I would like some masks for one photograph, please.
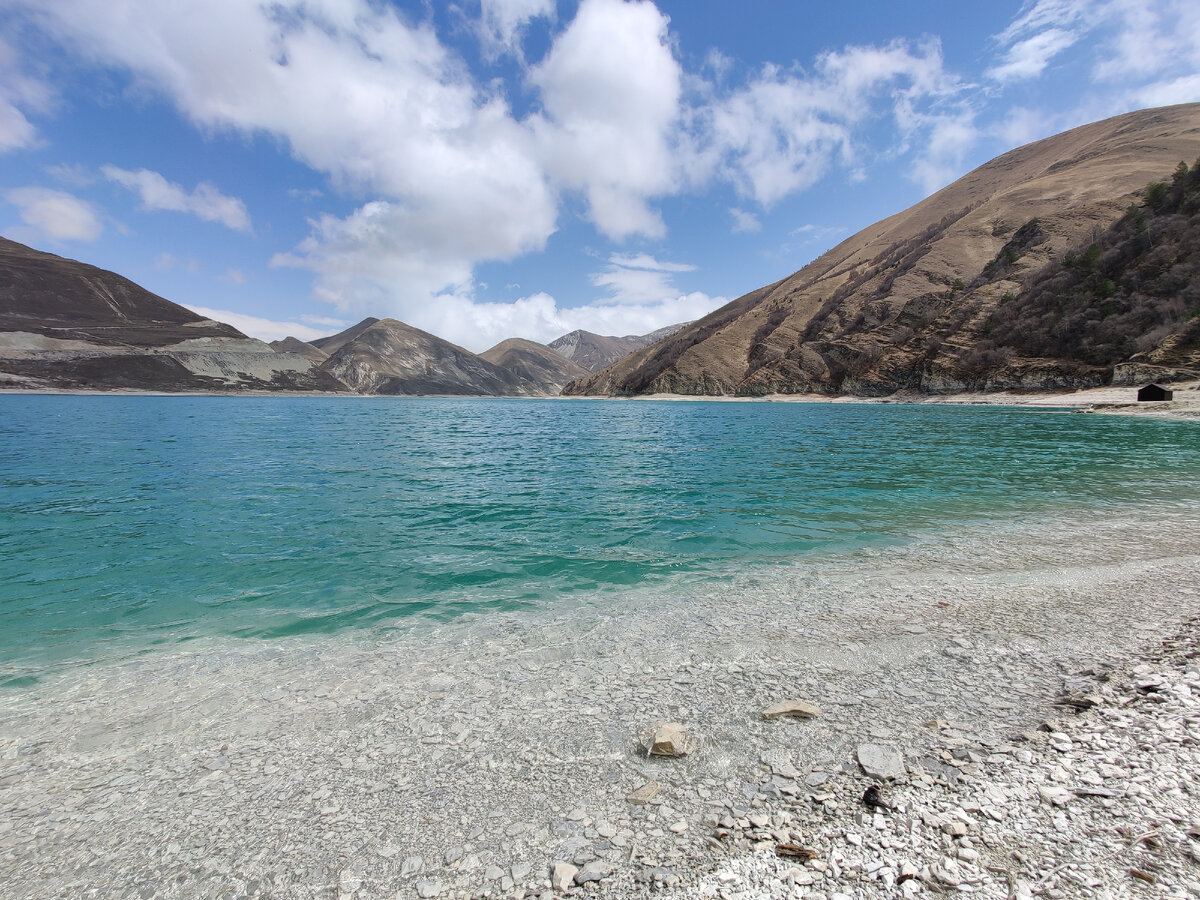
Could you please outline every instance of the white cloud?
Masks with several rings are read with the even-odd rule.
[[[900,40],[881,46],[854,46],[819,56],[813,73],[789,72],[770,64],[745,86],[713,101],[709,108],[700,110],[702,143],[696,159],[714,175],[731,181],[742,195],[766,209],[790,194],[806,189],[840,165],[853,177],[860,168],[860,133],[890,116],[900,126],[901,152],[910,146],[929,147],[927,136],[941,125],[944,133],[936,149],[917,152],[918,170],[944,171],[954,163],[947,121],[952,118],[960,125],[954,144],[956,154],[971,143],[970,119],[958,97],[964,86],[945,70],[939,43],[930,40],[914,47]]]
[[[617,305],[600,302],[574,307],[560,307],[551,295],[539,293],[511,302],[476,302],[466,297],[447,296],[407,321],[475,352],[480,352],[507,338],[519,336],[545,344],[573,330],[580,329],[610,335],[644,334],[669,325],[695,320],[727,302],[726,298],[712,297],[698,292],[672,296],[658,301],[635,305]]]
[[[92,205],[67,192],[33,186],[5,190],[3,197],[7,202],[18,208],[21,219],[42,235],[53,240],[94,241],[101,235],[103,229],[100,216]]]
[[[645,253],[637,254],[622,254],[618,253],[610,256],[610,263],[626,268],[651,270],[663,272],[675,273],[695,271],[697,267],[691,264],[661,261]]]
[[[143,208],[149,210],[164,210],[189,213],[205,221],[215,222],[237,231],[252,232],[250,218],[243,202],[239,199],[227,196],[210,184],[202,182],[189,194],[182,186],[169,181],[159,173],[144,168],[136,171],[125,170],[112,165],[103,165],[100,170],[106,178],[138,194]]]
[[[1139,105],[1150,107],[1171,105],[1195,101],[1200,98],[1200,73],[1168,80],[1160,81],[1140,88],[1136,93]]]
[[[342,331],[353,323],[349,321],[325,316],[307,315],[300,315],[300,320],[310,325],[327,329],[326,334],[330,334]]]
[[[266,5],[238,0],[185,0],[167,5],[136,0],[40,0],[28,13],[86,58],[128,69],[149,87],[167,95],[184,114],[201,127],[275,136],[302,162],[328,175],[342,189],[375,198],[392,210],[390,221],[401,229],[395,235],[377,235],[377,242],[405,258],[401,270],[416,272],[423,287],[435,283],[448,268],[457,274],[484,260],[504,260],[540,248],[555,228],[557,198],[540,164],[530,131],[516,122],[503,98],[475,85],[465,64],[441,45],[429,24],[409,24],[392,6],[359,0],[295,0]],[[347,239],[362,211],[338,227],[322,216],[297,257],[319,271],[319,280],[345,281],[346,262],[335,260],[336,248],[315,246],[331,236],[360,258],[362,249]]]
[[[1200,8],[1194,3],[1181,0],[1160,0],[1156,3],[1134,2],[1130,0],[1109,0],[1104,5],[1100,19],[1108,27],[1111,39],[1103,43],[1103,52],[1096,54],[1093,63],[1093,76],[1096,81],[1127,90],[1131,97],[1162,98],[1169,103],[1200,100],[1195,78],[1200,68]]]
[[[661,303],[681,295],[672,282],[672,274],[694,270],[695,266],[668,262],[661,262],[647,254],[629,255],[615,254],[609,257],[608,265],[601,271],[591,275],[590,279],[593,284],[608,291],[607,296],[597,301],[597,305],[647,306]]]
[[[905,130],[921,142],[922,150],[912,163],[909,175],[927,193],[931,193],[955,180],[963,171],[963,161],[968,153],[979,139],[979,132],[975,124],[973,111],[967,109],[954,114],[932,115],[914,115]]]
[[[53,93],[46,84],[21,72],[15,52],[6,41],[0,38],[0,153],[33,146],[37,139],[36,129],[26,116],[27,112],[46,112],[50,105]]]
[[[995,132],[1004,146],[1015,148],[1044,137],[1057,131],[1055,119],[1044,111],[1023,106],[1010,108],[1002,119],[994,128]]]
[[[311,233],[293,253],[275,255],[271,265],[312,269],[319,276],[317,295],[343,313],[358,315],[392,313],[420,306],[445,293],[459,293],[469,289],[472,279],[472,259],[453,242],[449,233],[431,233],[425,229],[425,219],[402,205],[381,200],[369,202],[344,219],[326,215],[310,221]],[[483,246],[491,236],[484,231],[494,222],[484,219],[473,224],[479,231],[472,240]],[[421,247],[425,253],[412,253],[413,246]],[[468,242],[472,237],[465,233],[459,237]]]
[[[553,17],[555,12],[555,0],[480,0],[481,12],[477,28],[485,52],[493,56],[505,51],[520,56],[520,37],[523,30],[530,21],[539,17]]]
[[[668,35],[668,20],[652,3],[617,0],[582,0],[576,18],[556,40],[546,58],[529,74],[530,82],[540,90],[545,113],[532,122],[547,169],[561,183],[584,194],[592,222],[607,236],[619,241],[632,235],[663,236],[666,226],[647,200],[675,192],[679,182],[674,139],[680,112],[682,70],[672,53]]]
[[[89,187],[96,182],[96,177],[90,168],[79,164],[60,163],[60,164],[46,166],[44,171],[61,184],[78,189]]]
[[[1148,105],[1200,100],[1200,92],[1195,77],[1200,65],[1200,7],[1192,0],[1035,0],[1027,3],[1007,29],[995,37],[998,45],[1006,51],[1000,61],[986,72],[989,77],[1001,84],[1044,77],[1051,60],[1067,62],[1069,49],[1085,71],[1058,76],[1075,80],[1083,98],[1070,116],[1057,116],[1074,124]]]
[[[995,81],[1006,82],[1036,78],[1042,74],[1053,58],[1071,46],[1079,39],[1079,35],[1060,28],[1049,28],[1010,46],[1003,60],[1000,64],[989,69],[986,74]]]
[[[1085,13],[1090,13],[1103,4],[1104,0],[1026,0],[1008,27],[995,38],[1002,45],[1009,46],[1028,36],[1042,31],[1072,26],[1084,18]]]
[[[327,336],[330,332],[313,328],[297,322],[279,321],[244,314],[233,311],[216,309],[188,304],[182,304],[197,314],[232,326],[248,336],[270,342],[292,336],[305,341]]]
[[[761,221],[753,214],[739,208],[734,207],[729,210],[734,222],[732,230],[736,233],[756,233],[761,231],[762,227]]]

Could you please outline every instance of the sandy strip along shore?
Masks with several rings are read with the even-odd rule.
[[[1169,401],[1137,402],[1137,387],[1105,387],[1071,391],[1014,392],[1010,391],[986,392],[964,392],[949,394],[923,394],[913,391],[906,391],[883,397],[868,398],[845,395],[837,396],[810,394],[769,395],[761,398],[724,398],[669,394],[649,395],[633,399],[646,400],[712,400],[736,402],[854,403],[908,403],[942,405],[992,405],[1075,410],[1083,412],[1124,415],[1136,415],[1196,422],[1200,420],[1200,380],[1168,385],[1175,396]]]
[[[638,401],[786,402],[813,403],[912,403],[950,405],[996,405],[1067,409],[1106,414],[1139,415],[1188,421],[1200,421],[1200,380],[1169,385],[1175,394],[1171,401],[1138,403],[1136,399],[1137,387],[1106,387],[1065,392],[968,392],[941,395],[904,392],[880,398],[810,394],[771,395],[759,398],[658,394],[627,398]],[[348,398],[382,401],[414,399],[350,393],[230,391],[225,393],[183,392],[169,394],[132,390],[97,391],[56,391],[3,390],[0,394],[107,396],[172,396],[300,398],[311,397]],[[572,397],[568,398],[530,398],[538,400],[554,399],[569,402],[615,398]],[[454,397],[449,399],[487,399]]]
[[[984,843],[983,814],[972,806],[993,771],[992,755],[1048,754],[1044,743],[1013,738],[1070,713],[1055,704],[1068,680],[1124,663],[1158,644],[1200,610],[1200,511],[1183,506],[1110,510],[1101,518],[1008,522],[743,576],[685,597],[643,591],[582,608],[487,618],[375,637],[164,652],[66,673],[6,698],[0,718],[0,879],[5,897],[551,897],[554,864],[577,868],[573,896],[638,897],[679,890],[678,896],[808,896],[828,881],[816,863],[840,866],[828,884],[851,897],[898,896],[947,886],[928,854],[914,859],[922,878],[853,880],[843,840],[864,854],[881,836],[941,841],[940,825],[913,825],[915,809],[967,820],[953,860],[936,866],[986,896],[1005,896],[1010,872],[1076,896],[1063,871],[1048,879],[1040,832],[1024,836],[1025,866]],[[856,756],[864,742],[898,751],[908,771],[888,794],[903,811],[857,825],[866,778]],[[680,722],[701,740],[697,752],[681,759],[647,759],[634,744],[638,730],[658,720]],[[765,832],[820,851],[821,859],[764,873],[752,853]],[[795,697],[823,707],[817,719],[764,721],[762,708]],[[1028,793],[1009,793],[988,802],[1014,823],[1042,813]],[[1185,890],[1175,868],[1147,864],[1162,889]],[[652,781],[659,791],[642,806],[626,799]],[[957,770],[964,799],[939,784]],[[1066,817],[1104,799],[1069,800]],[[864,837],[859,846],[846,835],[849,820]],[[1178,830],[1159,833],[1174,848]]]

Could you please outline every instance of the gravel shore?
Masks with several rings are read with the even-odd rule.
[[[808,797],[756,817],[731,810],[718,817],[719,834],[744,835],[755,843],[755,854],[735,858],[674,896],[747,900],[754,898],[803,898],[807,900],[964,893],[992,898],[1200,897],[1200,617],[1157,646],[1113,669],[1106,665],[1090,668],[1065,681],[1061,715],[1000,742],[977,737],[970,726],[932,721],[940,736],[936,752],[909,762],[906,772],[862,802],[849,802],[868,779],[853,770],[829,777],[823,797]]]
[[[1197,896],[1197,697],[1195,617],[1200,611],[1200,511],[1182,505],[1108,510],[1102,517],[987,524],[740,576],[682,597],[645,590],[583,607],[472,619],[366,638],[206,647],[71,670],[7,697],[0,720],[0,883],[5,897],[519,898],[524,897],[885,897],[958,892],[989,896]],[[637,735],[660,720],[680,723],[699,743],[685,758],[646,758]],[[820,706],[816,719],[763,719],[763,709],[794,698]],[[862,798],[876,782],[885,785],[873,809]]]

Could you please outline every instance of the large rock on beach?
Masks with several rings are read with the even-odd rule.
[[[643,733],[642,742],[649,756],[663,756],[674,757],[688,755],[696,750],[697,740],[685,730],[682,725],[675,723],[658,723]]]

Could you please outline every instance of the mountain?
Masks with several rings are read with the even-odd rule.
[[[616,362],[631,353],[656,342],[678,331],[685,326],[681,324],[665,327],[649,334],[637,336],[632,335],[620,337],[598,335],[587,331],[577,330],[564,335],[549,343],[550,348],[590,372],[596,372]]]
[[[357,330],[357,335],[342,344],[322,365],[321,369],[361,393],[405,395],[508,396],[540,395],[546,393],[519,375],[499,367],[456,345],[396,320],[386,318],[381,320],[365,320],[342,334]],[[323,349],[321,342],[312,342]]]
[[[290,353],[302,356],[318,366],[328,358],[329,354],[314,345],[291,336],[287,336],[286,339],[268,342],[272,349],[279,353]]]
[[[134,389],[167,391],[306,390],[344,391],[346,387],[299,355],[277,352],[264,342],[249,338],[229,325],[209,320],[152,293],[120,275],[0,238],[0,387],[32,389]]]
[[[355,325],[334,335],[313,340],[310,343],[328,355],[331,355],[348,343],[356,338],[366,330],[381,320],[374,317],[368,317]]]
[[[1113,229],[1142,227],[1153,246],[1160,232],[1187,228],[1158,217],[1148,185],[1172,183],[1171,171],[1200,154],[1200,103],[1131,113],[1078,128],[1003,154],[907,210],[860,231],[786,279],[758,289],[563,391],[569,394],[626,394],[657,393],[758,395],[811,392],[883,395],[906,389],[927,392],[1016,389],[1056,389],[1188,374],[1171,368],[1196,364],[1188,336],[1197,316],[1195,281],[1178,270],[1178,261],[1197,246],[1185,237],[1169,252],[1160,247],[1131,270],[1131,255],[1114,252]],[[1060,336],[1088,321],[1102,322],[1116,315],[1131,330],[1130,341],[1103,353],[1086,351],[1077,341],[1021,340],[1021,332]],[[1175,299],[1151,302],[1142,281],[1160,279],[1155,291]],[[1065,291],[1074,296],[1074,313],[1064,314]],[[1088,340],[1101,341],[1110,329],[1097,328]]]
[[[588,375],[589,371],[546,346],[525,339],[508,339],[480,354],[480,358],[522,380],[546,396],[557,396],[566,384]]]

